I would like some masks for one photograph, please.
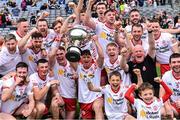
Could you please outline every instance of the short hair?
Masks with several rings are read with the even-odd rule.
[[[147,82],[143,82],[139,87],[138,89],[138,93],[141,94],[141,92],[147,89],[149,89],[153,90],[153,94],[154,92],[154,88],[151,84]]]
[[[60,46],[59,45],[58,50],[62,50],[65,51],[65,47],[64,46]]]
[[[86,49],[81,52],[81,56],[86,55],[90,55],[91,57],[91,53],[90,50]]]
[[[48,60],[44,59],[39,59],[37,62],[37,66],[41,63],[48,63]]]
[[[34,32],[33,34],[32,32],[31,38],[34,39],[39,38],[43,38],[43,35],[39,32]]]
[[[96,9],[97,11],[97,6],[102,5],[104,5],[107,10],[107,5],[103,2],[98,2],[96,5]]]
[[[159,19],[158,18],[154,18],[150,20],[150,23],[155,22],[159,23]]]
[[[121,80],[121,75],[119,71],[112,71],[109,76],[109,78],[110,80],[113,75],[116,76],[118,76]]]
[[[108,46],[113,46],[119,48],[118,44],[114,42],[111,42],[107,44],[106,48],[110,47]]]
[[[18,64],[17,62],[16,68],[16,72],[18,68],[27,68],[28,71],[28,65],[24,62],[19,62]]]
[[[13,34],[7,34],[5,37],[5,42],[9,41],[13,39],[16,41],[17,41],[15,35]]]
[[[141,27],[141,28],[143,32],[143,26],[140,24],[133,24],[132,27],[132,31],[134,27]]]
[[[180,58],[180,53],[174,53],[170,56],[169,61],[170,64],[172,59],[173,58]]]
[[[105,11],[104,14],[105,15],[109,12],[114,12],[115,13],[114,9],[109,9]]]
[[[18,19],[17,24],[23,22],[27,22],[27,19],[25,18],[19,18],[19,21]]]
[[[37,23],[37,26],[39,22],[41,22],[45,21],[47,24],[48,27],[48,21],[45,19],[39,19]]]
[[[140,13],[138,9],[135,8],[133,9],[129,12],[129,16],[132,12],[136,12]]]
[[[57,20],[53,22],[52,25],[53,30],[55,26],[60,23],[62,26],[63,23],[59,20]]]

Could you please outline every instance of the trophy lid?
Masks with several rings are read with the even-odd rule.
[[[87,31],[81,28],[74,28],[70,30],[70,34],[69,34],[72,40],[84,40],[87,36],[88,35]]]

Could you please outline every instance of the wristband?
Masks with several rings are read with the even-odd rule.
[[[47,85],[46,86],[49,88],[51,85],[49,82],[45,84]]]

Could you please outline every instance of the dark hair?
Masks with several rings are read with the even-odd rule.
[[[170,56],[169,61],[170,64],[172,59],[173,58],[180,58],[180,53],[174,53]]]
[[[35,63],[37,63],[37,67],[40,63],[48,63],[48,60],[44,59],[40,59]]]
[[[107,5],[103,2],[98,2],[96,5],[96,9],[97,11],[97,6],[101,5],[105,5],[106,10],[107,9]]]
[[[48,27],[48,21],[45,19],[39,19],[37,25],[40,21],[41,22],[45,21],[47,24]]]
[[[129,12],[129,16],[132,12],[136,12],[140,13],[138,9],[133,9]]]
[[[31,38],[34,39],[39,38],[43,38],[43,35],[39,32],[34,32],[33,34],[32,32]]]
[[[53,22],[52,25],[53,30],[55,26],[60,23],[62,26],[63,23],[61,21],[57,20]]]
[[[158,18],[154,18],[150,20],[151,24],[153,22],[158,22],[159,23],[160,22]]]
[[[60,46],[59,45],[58,50],[62,50],[65,51],[65,47],[64,46]]]
[[[114,9],[109,9],[105,11],[104,14],[105,15],[109,12],[115,12]]]
[[[91,57],[91,53],[90,50],[86,49],[81,52],[81,56],[86,55],[90,55]]]
[[[145,82],[141,84],[138,89],[138,93],[141,94],[141,92],[147,89],[149,89],[153,90],[154,93],[154,88],[150,83],[146,82]]]
[[[120,72],[116,71],[114,71],[110,73],[109,78],[110,80],[113,75],[116,76],[118,76],[121,80],[121,76]]]
[[[23,18],[19,18],[19,21],[18,19],[17,23],[26,22],[27,22],[27,19]]]
[[[17,41],[15,35],[13,34],[7,34],[5,37],[5,42],[6,42],[13,39],[16,41]]]
[[[133,28],[136,27],[141,27],[141,28],[143,32],[143,26],[140,24],[133,24],[132,26],[132,30],[133,32]]]
[[[23,67],[23,68],[27,68],[28,71],[28,65],[24,62],[19,62],[16,66],[16,72],[17,70],[17,69]]]

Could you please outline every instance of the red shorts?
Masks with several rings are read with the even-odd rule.
[[[74,98],[66,98],[62,97],[65,103],[65,110],[68,111],[76,111],[76,106],[77,100]]]
[[[94,112],[92,108],[93,102],[91,103],[80,103],[80,107],[81,111],[82,119],[93,119],[94,117]]]
[[[165,72],[170,70],[170,68],[169,64],[160,64],[161,77],[162,75],[163,77],[163,75]]]
[[[80,103],[80,106],[82,119],[93,119],[95,116],[95,112],[94,112],[92,107],[95,100],[92,102],[90,103]],[[97,98],[96,100],[99,99],[104,99],[101,97]]]
[[[180,108],[177,108],[175,103],[171,103],[171,104],[176,111],[180,114]]]

